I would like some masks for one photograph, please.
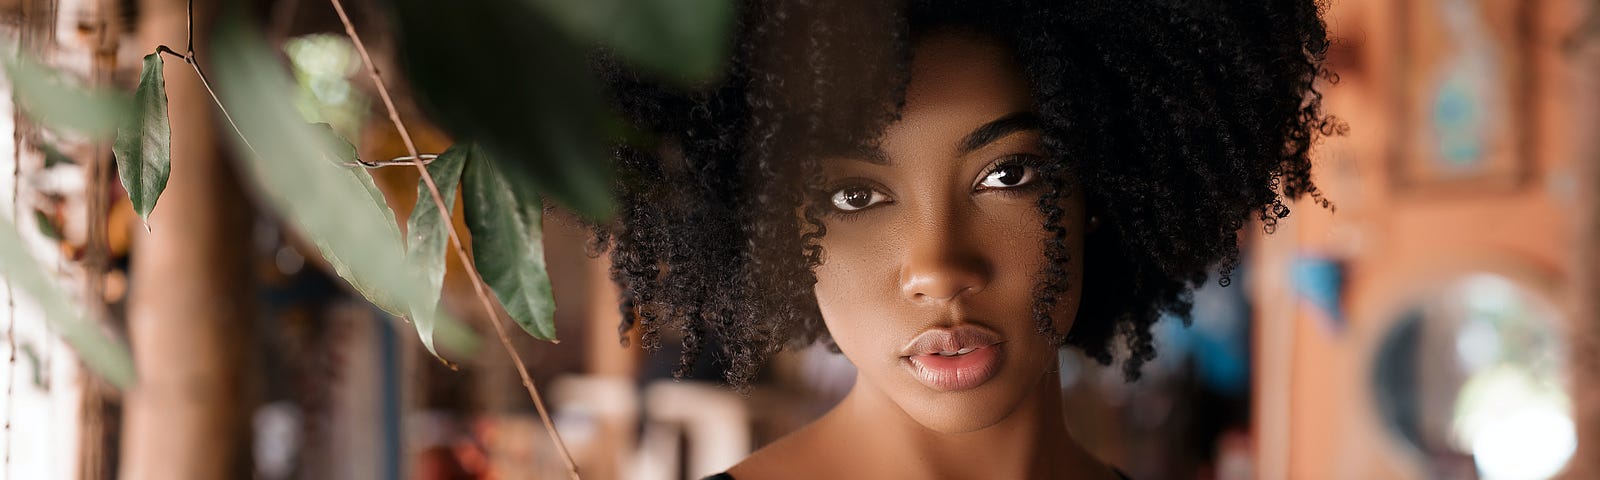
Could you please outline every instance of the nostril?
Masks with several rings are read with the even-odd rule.
[[[982,291],[990,280],[992,266],[978,247],[958,240],[961,235],[923,235],[909,247],[899,269],[899,279],[903,297],[911,301],[922,302],[931,300],[948,301],[964,295],[970,296]]]
[[[902,286],[903,293],[909,298],[916,301],[939,300],[949,300],[962,296],[969,296],[980,292],[983,288],[983,276],[971,271],[966,272],[950,271],[940,272],[925,272],[909,276]]]

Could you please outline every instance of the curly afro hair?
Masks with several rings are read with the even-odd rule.
[[[645,348],[658,348],[662,328],[678,329],[683,340],[680,376],[713,339],[729,366],[726,381],[745,386],[768,357],[788,345],[801,346],[828,339],[813,292],[822,236],[820,155],[868,147],[903,106],[913,43],[925,30],[962,27],[990,35],[1013,48],[1035,99],[1043,141],[1053,160],[1039,170],[1048,186],[1038,202],[1048,236],[1032,312],[1040,334],[1109,365],[1119,335],[1127,345],[1123,371],[1131,381],[1155,354],[1150,327],[1165,311],[1187,320],[1193,291],[1218,266],[1224,287],[1239,256],[1237,231],[1254,218],[1269,232],[1289,211],[1284,200],[1308,196],[1328,208],[1311,179],[1308,151],[1317,135],[1337,134],[1342,126],[1321,111],[1317,82],[1337,80],[1321,66],[1328,43],[1319,3],[1311,0],[1159,0],[830,2],[823,0],[776,0],[740,4],[731,58],[719,79],[694,87],[634,70],[603,56],[596,63],[618,110],[637,128],[654,136],[653,144],[616,146],[618,218],[596,228],[596,251],[611,251],[614,278],[622,293],[620,334],[638,327]],[[1080,193],[1101,226],[1086,237],[1081,302],[1074,327],[1065,336],[1054,333],[1051,313],[1069,284],[1062,199]]]

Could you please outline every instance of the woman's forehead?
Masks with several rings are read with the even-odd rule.
[[[887,126],[880,147],[888,155],[904,154],[959,155],[973,132],[992,122],[1034,110],[1031,93],[1012,52],[1001,42],[990,37],[962,30],[941,30],[928,33],[916,43],[905,103],[899,120]]]

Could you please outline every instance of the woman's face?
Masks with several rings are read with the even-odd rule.
[[[1033,165],[1046,160],[1029,90],[1010,51],[1000,43],[975,34],[951,31],[930,33],[917,42],[902,119],[886,128],[879,151],[856,158],[829,158],[823,162],[831,195],[823,262],[817,269],[816,299],[833,340],[859,370],[858,386],[887,398],[921,425],[945,433],[969,432],[993,425],[1014,411],[1056,366],[1056,348],[1037,332],[1031,312],[1034,292],[1045,260],[1043,245],[1046,236],[1036,202],[1046,188]],[[1069,329],[1078,305],[1081,271],[1083,208],[1081,196],[1069,195],[1065,201],[1070,281],[1055,317],[1059,333]]]

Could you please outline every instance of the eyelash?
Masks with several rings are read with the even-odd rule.
[[[847,221],[865,212],[875,209],[877,205],[855,210],[842,210],[832,206],[832,197],[839,191],[854,187],[866,188],[875,192],[881,192],[881,187],[875,183],[862,179],[845,179],[821,190],[817,202],[823,216],[843,221]],[[1002,168],[1017,165],[1035,169],[1035,176],[1043,160],[1040,156],[1028,154],[1012,154],[999,159],[983,170],[978,179],[978,185],[990,175]],[[1040,181],[1037,177],[1028,184],[1006,188],[982,188],[978,191],[988,191],[998,194],[1012,196],[1030,193],[1041,185]],[[885,203],[893,203],[892,199]]]
[[[1033,169],[1035,177],[1031,183],[1005,188],[988,188],[983,190],[994,190],[1002,194],[1020,194],[1029,192],[1039,186],[1041,179],[1037,177],[1038,171],[1044,162],[1042,158],[1034,155],[1026,154],[1014,154],[1003,157],[984,170],[977,181],[981,185],[982,181],[1000,169],[1011,166],[1020,166]]]

